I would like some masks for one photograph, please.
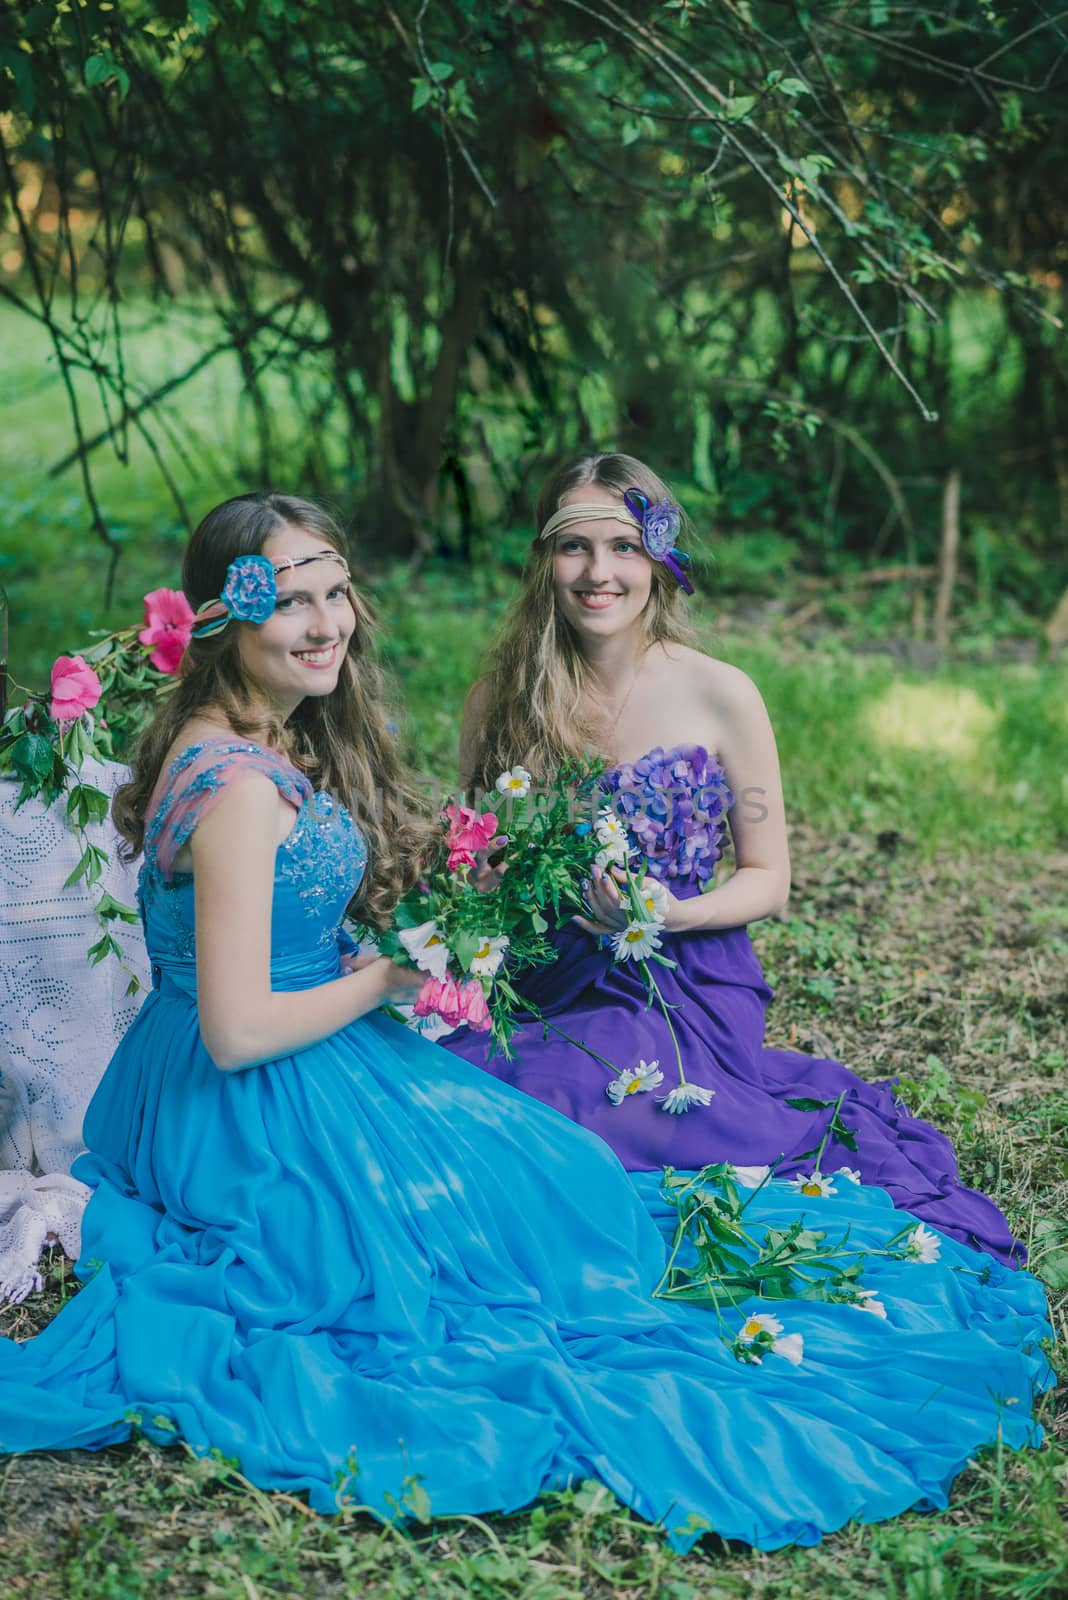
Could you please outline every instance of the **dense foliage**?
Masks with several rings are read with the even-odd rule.
[[[548,452],[590,441],[643,453],[686,485],[690,503],[724,529],[745,528],[769,565],[932,560],[946,475],[959,468],[970,527],[966,580],[988,593],[1003,583],[1038,610],[1051,606],[1064,580],[1048,564],[1068,533],[1068,395],[1060,314],[1064,303],[1063,96],[1068,25],[1035,3],[727,0],[395,0],[10,0],[0,24],[3,190],[0,292],[46,322],[67,381],[84,492],[99,537],[109,539],[109,510],[94,496],[91,463],[141,429],[167,469],[174,449],[158,406],[181,395],[182,372],[136,384],[123,367],[123,309],[133,292],[195,301],[205,319],[197,367],[236,354],[251,405],[244,476],[265,483],[280,474],[343,495],[388,549],[477,551],[492,530],[524,521],[535,463]],[[283,444],[268,386],[283,375],[302,424],[300,451]],[[88,371],[108,404],[108,428],[93,436],[78,414]]]

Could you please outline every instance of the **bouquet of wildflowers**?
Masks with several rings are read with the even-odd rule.
[[[442,812],[443,835],[419,885],[398,905],[392,930],[373,936],[381,953],[417,966],[428,975],[414,1008],[415,1018],[438,1019],[448,1028],[463,1024],[492,1033],[507,1055],[516,1011],[533,1009],[511,981],[524,969],[546,965],[557,959],[546,911],[557,920],[571,913],[590,913],[585,897],[592,868],[618,869],[624,881],[619,887],[629,914],[627,925],[607,938],[613,960],[638,962],[650,1005],[660,1005],[674,1050],[677,1081],[659,1100],[662,1109],[674,1115],[710,1104],[713,1091],[686,1080],[678,1036],[650,964],[676,965],[660,951],[668,901],[662,884],[635,871],[631,863],[640,855],[626,826],[598,786],[604,763],[564,764],[546,789],[536,790],[526,769],[517,765],[502,773],[477,809],[450,802]],[[660,1087],[666,1078],[657,1061],[619,1068],[580,1041],[572,1040],[613,1074],[605,1092],[614,1105]],[[481,893],[473,880],[481,858],[496,851],[507,870],[492,893]],[[568,1038],[555,1023],[541,1017],[542,1025]]]
[[[418,884],[397,905],[392,929],[372,934],[381,953],[417,967],[428,975],[413,1010],[416,1018],[439,1018],[449,1026],[466,1025],[489,1032],[507,1053],[514,1012],[523,1005],[510,980],[523,969],[547,964],[556,959],[547,912],[557,919],[584,908],[582,887],[598,849],[592,823],[586,820],[599,767],[575,764],[562,768],[548,789],[535,792],[530,774],[519,765],[500,775],[493,790],[475,808],[451,801],[441,812],[442,834]],[[492,893],[480,892],[474,880],[481,860],[495,852],[507,869]]]

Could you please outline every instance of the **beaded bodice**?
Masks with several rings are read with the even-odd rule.
[[[646,860],[648,873],[669,885],[675,894],[698,893],[711,879],[724,847],[727,814],[735,801],[719,758],[698,745],[677,745],[667,750],[656,747],[634,763],[622,763],[604,773],[599,783],[609,804],[624,824],[633,843]]]
[[[251,771],[268,776],[296,813],[295,823],[277,849],[271,923],[272,980],[276,987],[301,987],[329,976],[328,966],[336,970],[338,934],[344,910],[359,884],[367,864],[367,845],[346,808],[326,792],[314,790],[308,780],[277,753],[229,736],[187,747],[171,765],[158,788],[146,835],[140,881],[140,905],[154,981],[166,973],[191,995],[196,990],[193,874],[174,870],[173,861],[202,818],[227,787]]]

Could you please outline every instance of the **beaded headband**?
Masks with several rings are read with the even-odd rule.
[[[623,494],[624,506],[619,508],[599,503],[572,503],[557,510],[548,520],[540,532],[539,538],[547,538],[568,527],[585,521],[608,520],[617,521],[631,529],[638,526],[646,555],[666,566],[686,594],[693,594],[694,589],[686,570],[690,564],[690,557],[674,546],[681,526],[681,514],[677,506],[667,498],[651,505],[645,493],[631,486]]]
[[[228,566],[226,580],[220,597],[205,602],[196,610],[192,638],[205,638],[220,632],[233,620],[262,624],[275,612],[278,598],[276,576],[280,571],[295,570],[316,561],[334,561],[342,567],[347,582],[350,576],[347,562],[339,552],[326,550],[300,558],[284,557],[274,562],[261,555],[249,555],[238,557]]]

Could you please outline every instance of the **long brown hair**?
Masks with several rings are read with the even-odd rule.
[[[582,715],[580,708],[589,701],[590,670],[575,631],[556,607],[553,579],[554,540],[539,537],[542,528],[569,492],[594,483],[619,495],[633,485],[653,502],[673,497],[666,483],[639,459],[620,453],[603,453],[571,458],[548,478],[537,501],[535,534],[524,571],[520,594],[505,619],[491,652],[488,697],[476,744],[473,783],[488,788],[499,773],[520,760],[540,781],[546,781],[564,760],[595,753],[611,758],[616,752],[603,748],[609,736],[596,715]],[[691,643],[694,635],[681,613],[679,587],[660,562],[652,562],[652,589],[642,617],[644,649],[657,642]]]
[[[316,786],[330,791],[352,812],[369,846],[369,867],[354,902],[365,919],[382,925],[399,896],[415,881],[428,833],[418,814],[424,809],[396,751],[396,740],[384,714],[382,673],[371,651],[377,625],[369,602],[350,584],[347,593],[357,621],[335,688],[329,695],[305,698],[287,721],[265,715],[252,701],[241,665],[238,645],[242,623],[232,623],[216,635],[192,640],[183,658],[179,682],[140,737],[132,758],[132,780],[116,791],[112,816],[127,845],[122,854],[131,860],[143,847],[147,810],[167,753],[190,718],[207,711],[220,714],[237,733],[283,752]],[[229,564],[240,556],[261,552],[271,534],[286,526],[304,529],[346,556],[345,538],[335,520],[315,502],[277,493],[255,493],[234,497],[209,512],[192,536],[183,561],[182,587],[193,609],[221,593]]]

